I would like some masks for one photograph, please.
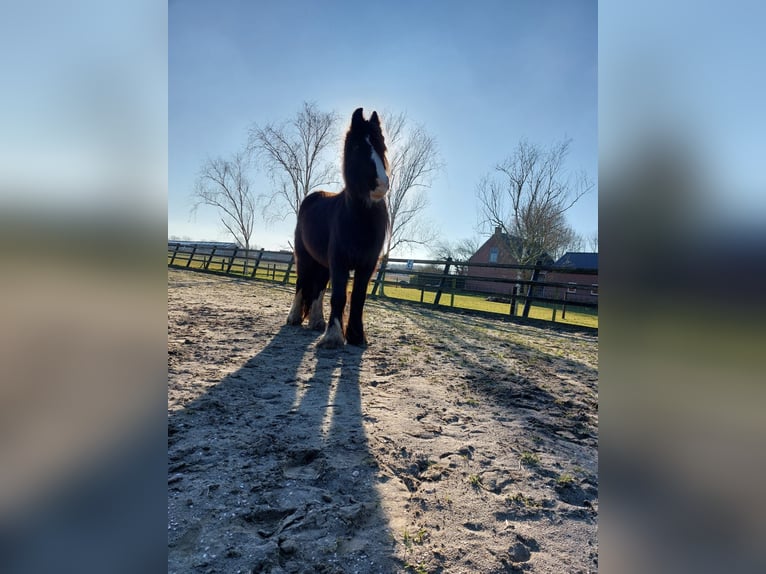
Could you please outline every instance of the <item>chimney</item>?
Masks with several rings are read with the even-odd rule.
[[[502,227],[500,226],[496,226],[495,230],[495,234],[499,236],[500,235],[502,234]]]

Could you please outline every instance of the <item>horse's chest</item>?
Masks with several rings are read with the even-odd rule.
[[[368,264],[372,260],[376,260],[383,245],[385,234],[385,220],[381,223],[372,218],[367,218],[363,220],[358,219],[346,222],[342,225],[337,226],[331,238],[331,249],[337,253],[342,252],[347,263],[352,266]]]

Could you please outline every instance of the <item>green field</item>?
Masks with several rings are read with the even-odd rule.
[[[458,294],[453,295],[445,290],[442,295],[438,306],[487,312],[508,316],[510,304],[487,301],[484,295]],[[568,305],[565,318],[562,318],[562,305],[555,305],[555,323],[598,328],[598,317],[597,310]],[[387,284],[384,288],[385,298],[433,304],[435,297],[435,291],[422,291],[418,288],[391,284]],[[255,275],[255,279],[274,281],[282,283],[286,268],[284,264],[262,262]],[[552,321],[554,313],[554,305],[535,303],[530,307],[529,318]],[[229,276],[251,277],[252,271],[252,260],[249,264],[246,274],[243,274],[244,259],[235,259]],[[225,272],[229,262],[228,257],[213,257],[208,267],[208,271]],[[180,254],[176,257],[175,265],[186,266],[189,254]],[[204,268],[204,260],[194,260],[188,268],[200,270]],[[523,309],[523,300],[517,306],[516,315],[520,316]],[[295,271],[290,274],[288,284],[295,284]],[[171,253],[166,260],[170,265]],[[368,293],[373,291],[371,282]]]
[[[484,295],[455,294],[453,304],[453,297],[449,292],[443,291],[439,303],[439,307],[452,307],[461,309],[482,311],[505,315],[509,315],[510,304],[488,301]],[[555,320],[558,323],[598,328],[598,317],[596,311],[584,308],[577,308],[570,304],[566,311],[566,317],[562,319],[562,306],[557,304]],[[421,302],[421,289],[394,285],[386,285],[384,289],[385,297],[393,299],[400,299],[417,302]],[[551,321],[553,314],[553,307],[549,304],[532,303],[529,314],[529,318]],[[423,303],[433,304],[436,293],[432,291],[423,291],[422,296]],[[517,303],[516,316],[520,315],[523,309],[523,303]]]

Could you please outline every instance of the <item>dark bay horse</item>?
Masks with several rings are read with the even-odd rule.
[[[340,193],[316,192],[309,194],[303,201],[299,210],[295,232],[295,252],[297,267],[297,280],[295,297],[287,319],[287,324],[300,325],[308,316],[310,328],[321,330],[326,329],[317,346],[325,348],[338,348],[346,342],[363,347],[367,344],[362,319],[367,288],[388,232],[389,224],[388,210],[385,199],[389,187],[388,168],[385,143],[378,114],[374,110],[369,120],[364,119],[362,107],[353,112],[350,126],[345,139],[343,165],[344,188]],[[355,271],[347,327],[343,327],[343,315],[346,302],[346,290],[351,269]],[[330,316],[328,322],[324,322],[322,306],[328,279],[332,287]]]

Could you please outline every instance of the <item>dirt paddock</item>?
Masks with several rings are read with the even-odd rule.
[[[598,505],[597,449],[598,402],[597,335],[528,326],[380,300],[368,301],[364,316],[370,347],[317,350],[318,332],[284,325],[292,298],[291,288],[179,270],[168,270],[168,571],[218,573],[488,573],[521,571],[559,574],[598,571],[597,519]]]

